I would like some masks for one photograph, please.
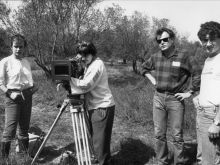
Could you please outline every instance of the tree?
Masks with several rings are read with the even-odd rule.
[[[118,25],[116,30],[118,38],[117,37],[118,44],[121,50],[121,54],[120,57],[124,59],[131,60],[132,60],[133,64],[133,69],[136,73],[137,71],[137,60],[142,59],[145,53],[148,49],[148,41],[147,43],[149,32],[150,24],[147,16],[144,16],[140,13],[136,11],[131,17],[130,19],[126,16],[121,20],[121,24]]]
[[[86,15],[90,9],[98,0],[89,0],[85,1],[75,0],[61,0],[57,1],[49,0],[23,0],[24,7],[19,10],[17,19],[19,27],[28,39],[29,44],[30,52],[35,58],[36,63],[42,68],[48,77],[52,76],[51,75],[51,71],[49,65],[53,59],[57,58],[65,57],[73,54],[73,45],[79,41],[83,30],[84,20],[86,17]]]

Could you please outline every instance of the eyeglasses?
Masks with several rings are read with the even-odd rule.
[[[156,40],[159,45],[162,41],[164,42],[168,42],[169,41],[169,37],[165,38]]]

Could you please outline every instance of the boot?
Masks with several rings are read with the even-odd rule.
[[[7,159],[9,155],[10,147],[11,142],[9,141],[7,142],[1,142],[1,151],[2,157],[3,159]]]
[[[18,139],[19,151],[19,153],[23,153],[27,154],[28,152],[29,143],[29,139]]]

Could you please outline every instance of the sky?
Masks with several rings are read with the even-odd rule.
[[[108,0],[98,4],[102,10],[108,6],[112,6],[112,3],[120,5],[123,9],[127,10],[124,12],[128,15],[131,15],[134,11],[138,11],[150,17],[165,18],[170,19],[170,24],[174,26],[181,35],[188,36],[188,39],[192,41],[198,41],[197,33],[199,29],[201,24],[207,21],[216,21],[220,23],[220,1],[216,0],[113,0]]]
[[[207,21],[215,21],[220,22],[220,1],[216,0],[106,0],[100,3],[96,6],[102,10],[105,8],[112,6],[113,3],[121,6],[125,11],[125,15],[131,15],[134,11],[138,11],[150,17],[165,18],[170,19],[170,24],[174,26],[181,35],[188,36],[188,39],[192,41],[198,41],[197,33],[199,29],[201,24]],[[20,0],[5,0],[14,10],[20,4]]]

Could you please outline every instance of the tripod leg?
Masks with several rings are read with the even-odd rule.
[[[79,149],[79,154],[80,152],[79,156],[80,154],[80,159],[83,165],[83,157],[82,153],[81,142],[79,130],[78,120],[79,116],[78,115],[80,114],[76,113],[73,115],[75,115],[76,127],[76,131],[78,139]]]
[[[86,144],[85,148],[86,147],[85,151],[87,151],[86,154],[88,157],[88,161],[89,165],[91,165],[90,153],[88,141],[87,133],[85,121],[85,115],[83,111],[82,114],[82,118],[83,128],[85,140],[85,146]]]
[[[77,139],[76,129],[76,125],[75,121],[76,123],[75,119],[74,114],[75,113],[71,112],[72,122],[74,134],[74,139],[76,148],[76,152],[78,165],[80,165],[79,150],[79,145]]]
[[[86,141],[87,135],[85,126],[84,121],[83,117],[84,118],[83,114],[85,113],[81,112],[79,114],[79,118],[80,122],[81,132],[83,144],[83,148],[84,154],[86,165],[90,165],[87,163],[89,163],[89,159],[90,157],[87,151],[88,151],[89,148],[86,147]]]
[[[68,104],[68,100],[64,100],[64,101],[60,109],[59,113],[56,118],[50,129],[41,145],[36,154],[33,160],[32,159],[31,165],[33,165],[41,151],[45,145],[47,141],[48,140],[50,135],[52,131],[59,119],[63,112],[66,108]]]

